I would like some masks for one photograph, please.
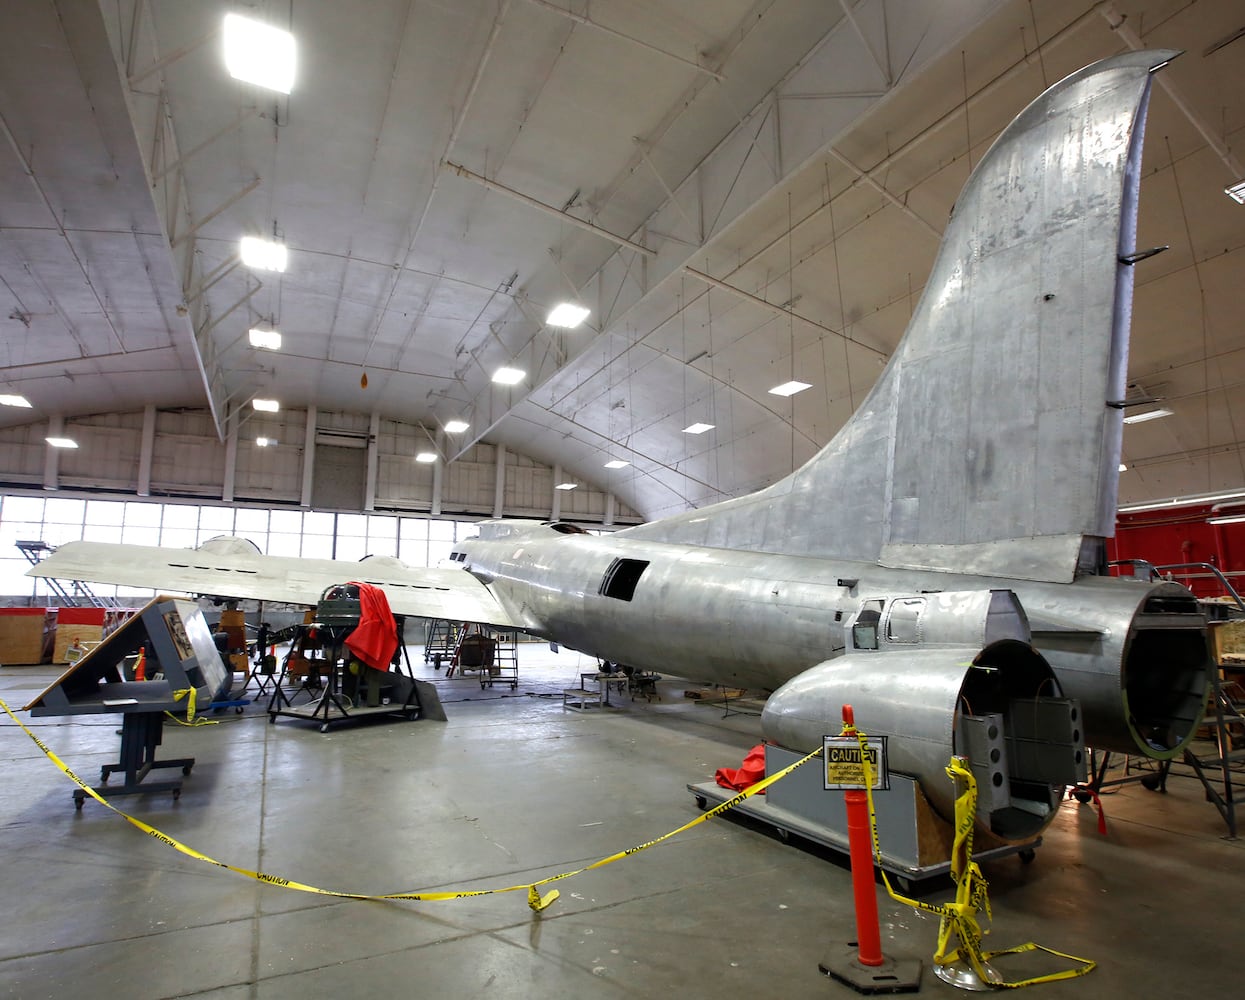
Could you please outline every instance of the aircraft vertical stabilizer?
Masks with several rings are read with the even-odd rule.
[[[1176,55],[1170,50],[1126,53],[1091,65],[1049,88],[1007,127],[973,171],[950,218],[929,280],[903,339],[860,409],[817,456],[786,479],[761,492],[624,531],[621,535],[729,548],[875,561],[887,566],[1052,581],[1073,580],[1084,540],[1114,532],[1133,273],[1119,258],[1133,252],[1142,137],[1151,73]]]

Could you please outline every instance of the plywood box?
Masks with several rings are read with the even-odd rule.
[[[1222,662],[1230,656],[1239,656],[1245,653],[1245,620],[1210,622],[1210,629],[1214,655],[1217,662]]]
[[[52,660],[53,664],[64,664],[68,662],[67,650],[75,640],[89,648],[103,640],[103,625],[66,623],[60,620],[57,626]]]
[[[0,608],[0,665],[38,664],[43,661],[44,638],[47,613],[45,608]]]

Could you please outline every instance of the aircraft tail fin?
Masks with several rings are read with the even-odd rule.
[[[828,445],[793,475],[760,492],[630,529],[627,533],[666,541],[880,562],[887,566],[1058,581],[1074,578],[1085,539],[1114,533],[1133,272],[1120,258],[1133,252],[1143,126],[1152,72],[1178,54],[1171,51],[1128,52],[1091,65],[1049,88],[1007,127],[973,171],[953,211],[924,293],[900,344],[864,403]]]

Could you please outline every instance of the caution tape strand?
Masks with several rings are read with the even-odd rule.
[[[867,735],[851,726],[845,724],[841,735],[856,736],[860,744],[873,853],[888,895],[896,902],[938,915],[940,920],[937,948],[932,960],[939,965],[948,965],[964,958],[982,982],[996,988],[1012,989],[1084,976],[1096,967],[1096,962],[1054,950],[1031,942],[1005,949],[984,952],[980,944],[985,934],[976,918],[984,910],[987,920],[993,919],[988,897],[988,883],[973,857],[972,847],[976,813],[977,790],[974,775],[953,755],[945,771],[950,779],[962,784],[964,790],[955,797],[954,837],[950,861],[952,877],[956,884],[956,897],[951,903],[934,904],[904,896],[895,891],[882,864],[877,822],[872,793],[872,777],[867,752]],[[1017,981],[1002,980],[987,964],[993,957],[1037,951],[1078,963],[1078,967]]]
[[[353,893],[326,889],[276,875],[252,870],[222,862],[186,845],[112,805],[106,798],[88,785],[76,774],[32,731],[14,714],[6,702],[0,699],[0,707],[18,727],[22,729],[57,768],[74,782],[86,794],[149,836],[193,859],[263,883],[297,891],[346,899],[373,900],[441,901],[504,893],[526,891],[529,906],[535,911],[543,910],[560,896],[556,889],[541,895],[539,888],[608,865],[646,850],[721,815],[752,796],[760,793],[821,753],[820,748],[705,812],[680,827],[657,838],[616,853],[580,868],[535,881],[498,888],[448,891],[410,891],[380,894]]]

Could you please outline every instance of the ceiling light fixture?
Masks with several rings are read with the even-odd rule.
[[[240,241],[239,251],[242,260],[245,265],[254,269],[272,271],[280,273],[285,272],[288,261],[288,253],[285,244],[245,235]]]
[[[1231,198],[1239,204],[1245,204],[1245,179],[1224,189],[1225,193]]]
[[[49,436],[44,439],[49,445],[56,448],[75,449],[79,447],[76,441],[70,438],[53,436]]]
[[[573,303],[563,302],[554,307],[546,317],[546,324],[550,326],[572,329],[578,327],[589,314],[591,310]]]
[[[620,469],[628,466],[631,463],[621,460],[612,460],[604,464],[604,467],[608,469]]]
[[[683,429],[683,433],[697,435],[702,434],[715,427],[716,425],[701,422],[697,422]]]
[[[436,462],[438,456],[433,452],[420,452],[415,457],[415,461],[422,464],[431,464]]]
[[[279,442],[275,439],[261,436],[256,438],[256,446],[263,448],[276,445]]]
[[[499,384],[508,385],[515,385],[522,381],[525,377],[525,371],[507,367],[501,367],[492,375],[492,381]]]
[[[1128,424],[1132,424],[1141,423],[1160,418],[1172,415],[1172,411],[1165,408],[1158,408],[1158,409],[1130,415],[1123,418],[1123,423]]]
[[[811,384],[796,380],[792,380],[772,388],[768,390],[769,393],[780,396],[789,397],[797,393],[805,390],[811,388]]]
[[[290,32],[237,14],[226,14],[223,26],[224,55],[227,71],[236,79],[285,94],[292,92],[297,59],[295,39]]]
[[[1128,467],[1126,464],[1121,462],[1119,465],[1118,470],[1121,473],[1127,471]]]
[[[14,394],[0,394],[0,405],[25,408],[30,408],[31,404],[25,396]]]
[[[556,485],[555,489],[563,491],[569,491],[577,488],[577,484],[568,482]]]
[[[257,328],[251,328],[248,332],[250,343],[253,347],[262,349],[277,350],[281,349],[282,337],[279,331],[273,330],[265,330]]]
[[[1207,519],[1207,524],[1220,525],[1231,524],[1245,522],[1245,514],[1228,516],[1212,517]]]
[[[464,421],[455,419],[446,422],[443,429],[448,433],[454,434],[461,433],[467,430],[470,425]]]
[[[269,399],[255,398],[251,400],[254,410],[265,412],[278,412],[280,408],[279,402],[274,399]]]

